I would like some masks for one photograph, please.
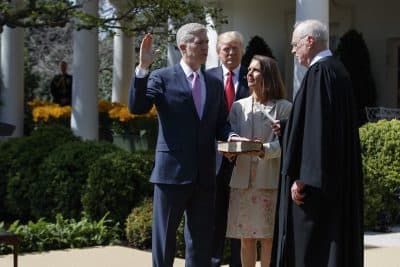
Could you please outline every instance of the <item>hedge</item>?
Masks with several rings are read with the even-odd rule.
[[[130,245],[136,248],[147,250],[151,250],[152,224],[152,209],[153,203],[151,198],[146,198],[141,204],[134,208],[127,218],[126,223],[125,231],[126,237]],[[185,254],[184,227],[183,219],[177,230],[176,255],[178,257],[184,258]]]
[[[79,138],[74,136],[70,130],[62,126],[55,125],[51,126],[44,126],[37,128],[29,137],[11,138],[5,142],[0,143],[0,214],[2,218],[15,217],[25,220],[31,218],[30,201],[30,189],[32,184],[34,184],[38,176],[38,167],[46,156],[59,145],[72,140],[79,140]]]
[[[128,153],[108,142],[84,141],[73,135],[69,128],[58,126],[47,126],[37,128],[30,137],[12,138],[0,143],[0,213],[1,219],[8,223],[18,219],[23,223],[28,221],[43,218],[51,221],[59,212],[66,218],[79,218],[84,209],[91,219],[100,219],[106,212],[110,212],[109,219],[124,222],[130,211],[142,198],[152,195],[152,186],[148,181],[153,165],[154,157],[153,153]]]
[[[375,123],[368,123],[360,128],[360,135],[362,155],[364,179],[364,225],[368,228],[372,228],[378,224],[378,217],[380,213],[388,213],[391,218],[391,223],[394,223],[393,219],[400,213],[400,204],[394,193],[395,189],[400,186],[400,120],[394,120],[389,121],[382,120]]]
[[[95,161],[89,168],[88,179],[82,197],[83,208],[85,212],[93,218],[97,219],[107,212],[110,212],[110,217],[116,221],[123,223],[133,207],[137,204],[137,202],[152,194],[152,187],[148,181],[152,167],[152,162],[145,159],[142,154],[134,154],[123,151],[119,151],[104,155]]]

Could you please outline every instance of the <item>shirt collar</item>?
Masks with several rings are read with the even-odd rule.
[[[238,77],[240,68],[241,65],[239,64],[232,72],[234,73],[234,77]],[[223,75],[225,77],[229,71],[224,65],[222,65]]]
[[[180,66],[181,66],[186,76],[187,77],[189,77],[193,74],[191,73],[197,72],[200,76],[201,74],[200,69],[196,70],[192,70],[182,59],[180,62]]]
[[[324,50],[318,53],[312,60],[309,66],[310,67],[314,64],[320,60],[325,57],[332,56],[332,52],[328,49]]]

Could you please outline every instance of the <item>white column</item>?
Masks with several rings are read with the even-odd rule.
[[[329,30],[329,0],[317,0],[319,1],[311,0],[296,0],[296,23],[308,19],[316,19],[320,21],[326,25]],[[296,59],[294,59],[294,66],[293,89],[293,100],[300,86],[302,80],[306,71],[306,68],[300,65]]]
[[[73,82],[72,103],[71,126],[74,133],[84,139],[94,140],[98,139],[98,71],[99,66],[98,57],[98,30],[96,28],[91,30],[86,30],[74,31],[73,38]],[[78,3],[83,5],[84,12],[93,15],[98,15],[98,0],[79,0]]]
[[[176,46],[175,43],[169,43],[167,47],[167,58],[168,66],[172,66],[178,63],[179,63],[180,59],[181,59],[181,55],[179,50]]]
[[[120,30],[116,30],[118,31],[114,37],[113,66],[112,95],[112,102],[120,102],[126,104],[128,103],[128,97],[129,89],[133,71],[135,54],[134,36],[128,36]]]
[[[175,38],[172,42],[168,43],[167,50],[167,60],[168,66],[172,66],[180,62],[181,56],[179,49],[178,49],[176,44],[176,40]],[[168,30],[170,31],[174,31],[174,26],[170,19],[168,21]]]
[[[23,51],[24,47],[24,28],[10,28],[4,25],[1,37],[1,53],[0,60],[1,80],[0,78],[1,86],[1,94],[0,98],[2,103],[0,106],[0,121],[12,124],[16,126],[13,136],[23,136],[24,104],[24,55]],[[12,3],[15,8],[21,8],[23,4],[23,0],[13,0]]]
[[[207,60],[205,64],[207,69],[219,66],[219,61],[217,51],[217,44],[218,34],[214,27],[215,27],[214,21],[213,20],[210,14],[206,14],[207,29],[207,33],[209,40],[209,47]]]

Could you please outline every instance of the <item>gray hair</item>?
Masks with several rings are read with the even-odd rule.
[[[329,39],[329,34],[327,26],[321,22],[317,20],[305,20],[299,22],[295,24],[295,30],[298,36],[302,37],[308,35],[314,37],[317,42],[321,42],[322,43],[327,44]]]
[[[176,35],[176,40],[178,48],[179,48],[180,44],[190,42],[194,40],[196,34],[203,32],[207,32],[207,28],[203,25],[198,23],[189,23],[180,27]]]
[[[229,31],[223,33],[218,36],[217,45],[217,50],[219,50],[222,42],[239,41],[242,47],[243,48],[244,43],[242,34],[240,32],[236,31]]]

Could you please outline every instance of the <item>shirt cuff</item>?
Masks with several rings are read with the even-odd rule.
[[[267,159],[278,158],[281,156],[281,150],[280,146],[279,141],[274,141],[272,142],[264,143],[263,145],[264,151],[266,155]]]
[[[239,135],[233,132],[231,132],[228,137],[227,141],[230,142],[232,137],[238,137]]]
[[[149,72],[149,70],[147,69],[142,69],[138,67],[136,67],[135,70],[135,77],[139,78],[143,78],[147,76]]]

